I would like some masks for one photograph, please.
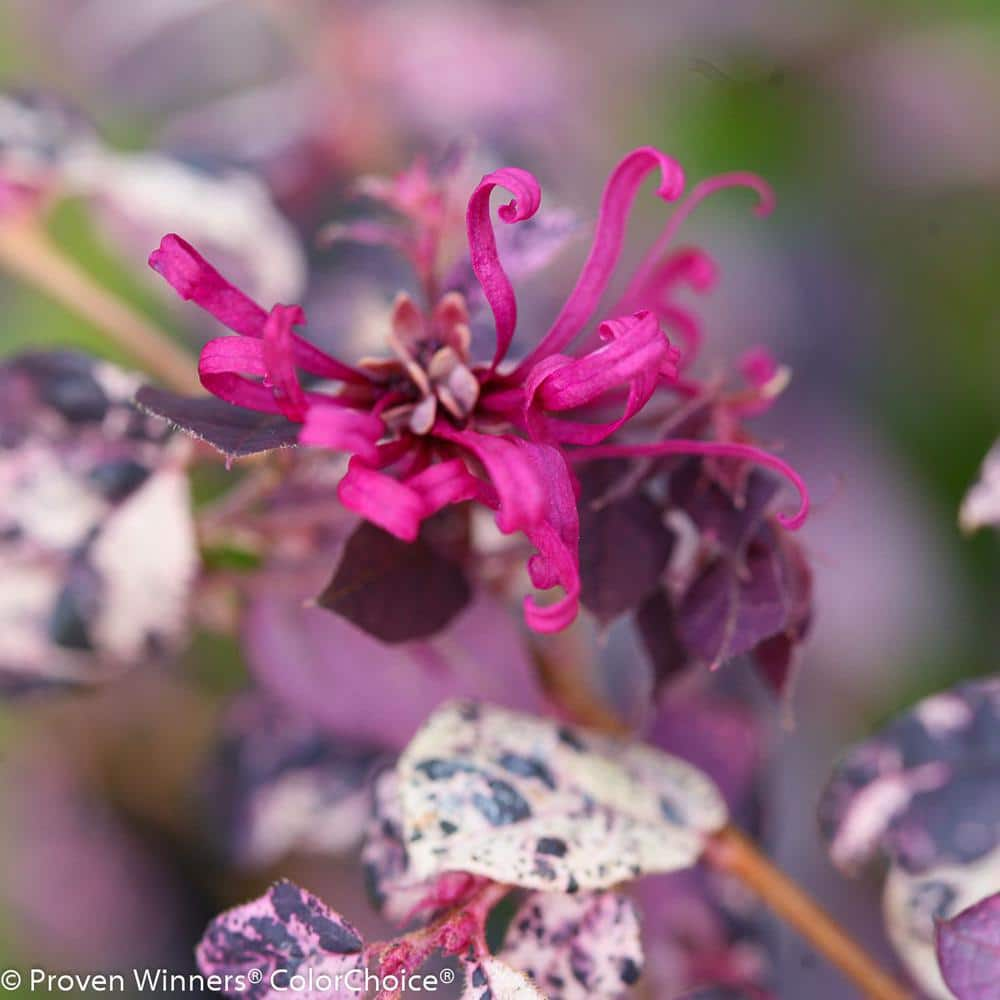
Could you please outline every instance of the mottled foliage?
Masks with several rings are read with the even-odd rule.
[[[636,982],[641,974],[643,961],[637,912],[629,899],[612,892],[568,894],[533,893],[526,898],[513,918],[499,957],[512,966],[527,973],[549,1000],[612,1000],[625,994]]]
[[[222,913],[208,927],[196,950],[199,968],[207,975],[249,976],[255,969],[262,974],[261,981],[243,987],[224,990],[225,994],[256,1000],[286,995],[272,986],[287,986],[289,976],[311,972],[315,975],[322,973],[341,983],[340,988],[298,992],[298,996],[317,1000],[321,997],[344,998],[360,996],[363,991],[349,988],[343,978],[350,970],[362,968],[364,963],[362,939],[354,928],[317,898],[289,881],[280,881],[260,898]]]
[[[707,835],[722,826],[727,815],[723,801],[712,783],[692,766],[641,745],[620,743],[598,734],[477,704],[452,702],[434,714],[403,753],[398,768],[406,845],[413,872],[420,878],[451,870],[466,871],[525,887],[567,891],[603,887],[646,873],[690,867],[700,855]]]
[[[276,861],[293,850],[336,855],[359,842],[370,815],[370,780],[381,753],[331,738],[313,723],[263,697],[252,695],[240,699],[227,714],[206,787],[206,811],[216,820],[217,836],[222,852],[241,865],[259,867]]]
[[[161,651],[182,635],[197,561],[189,497],[179,451],[184,442],[171,440],[164,424],[139,412],[131,402],[137,379],[110,364],[67,353],[22,354],[0,367],[0,668],[0,689],[17,690],[44,684],[92,684]]]

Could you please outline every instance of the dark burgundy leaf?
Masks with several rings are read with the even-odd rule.
[[[670,476],[670,498],[673,505],[682,509],[690,516],[703,535],[711,538],[720,549],[734,557],[741,555],[764,521],[770,506],[779,489],[776,478],[756,470],[750,473],[741,496],[734,497],[706,475],[702,461],[691,461]]]
[[[772,690],[777,694],[783,693],[786,689],[793,672],[797,643],[789,633],[783,632],[770,637],[760,642],[753,651],[754,663],[758,673]]]
[[[580,539],[579,554],[583,604],[605,623],[636,607],[657,588],[671,553],[673,542],[672,532],[664,525],[661,512],[651,500],[639,493],[606,503],[601,500],[609,485],[607,478],[589,470],[581,477],[582,493],[580,505]]]
[[[213,397],[186,397],[146,384],[138,390],[135,397],[136,403],[146,412],[165,418],[182,431],[204,441],[230,458],[238,458],[296,444],[300,426],[279,415],[256,412],[237,407]]]
[[[404,542],[368,522],[362,522],[348,540],[339,565],[332,579],[317,600],[319,605],[342,616],[360,628],[386,643],[398,643],[431,636],[446,626],[469,602],[472,592],[462,568],[442,554],[426,540],[426,531],[413,543]]]
[[[750,546],[743,563],[727,557],[718,557],[700,574],[683,598],[678,613],[678,632],[688,650],[706,663],[716,664],[752,649],[761,641],[781,631],[788,621],[787,586],[783,561],[773,531],[766,527]]]
[[[677,634],[676,616],[671,602],[665,590],[659,589],[645,599],[638,609],[635,620],[640,638],[652,664],[654,693],[658,691],[675,676],[688,666],[689,657]]]
[[[785,591],[788,615],[784,631],[761,641],[753,651],[754,662],[758,673],[778,695],[785,691],[795,669],[800,646],[808,634],[812,616],[812,573],[800,546],[785,533],[779,536],[784,578],[786,582]]]
[[[951,919],[938,923],[936,937],[937,954],[943,977],[958,1000],[1000,1000],[1000,892],[966,909]]]

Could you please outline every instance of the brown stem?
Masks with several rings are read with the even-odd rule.
[[[58,248],[34,219],[21,219],[0,225],[0,265],[21,279],[37,287],[99,328],[133,357],[147,370],[175,389],[186,392],[201,392],[194,359],[148,320],[98,284]]]
[[[777,914],[795,929],[848,978],[871,1000],[909,1000],[911,993],[880,968],[861,946],[791,879],[776,867],[737,829],[728,825],[711,840],[703,859],[717,869],[738,877],[749,887]]]

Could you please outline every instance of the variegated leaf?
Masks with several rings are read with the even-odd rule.
[[[348,973],[364,968],[363,940],[355,929],[320,900],[289,881],[280,881],[260,898],[222,913],[211,922],[196,949],[197,964],[205,975],[230,976],[230,986],[221,992],[248,1000],[278,1000],[281,996],[294,995],[311,1000],[342,1000],[363,995],[364,991]],[[292,989],[291,977],[302,975],[314,988]]]
[[[160,420],[140,414],[131,401],[139,379],[111,364],[68,352],[31,352],[0,364],[0,628],[0,690],[18,691],[48,684],[93,684],[171,647],[185,632],[189,598],[197,570],[197,551],[187,479],[182,463],[187,443],[171,436]]]
[[[455,701],[439,709],[420,730],[400,759],[399,774],[406,847],[413,876],[421,879],[446,871],[464,871],[528,888],[571,891],[606,887],[648,872],[665,872],[692,866],[701,854],[707,837],[726,822],[726,807],[712,781],[689,764],[644,746],[616,741],[606,736],[485,705]]]
[[[366,833],[362,856],[366,882],[372,901],[381,914],[395,923],[404,923],[419,915],[429,918],[443,906],[456,904],[485,883],[482,879],[459,872],[445,873],[436,877],[419,879],[412,874],[405,848],[398,777],[394,770],[384,771],[375,782],[373,814]]]
[[[492,956],[482,957],[469,956],[462,959],[462,966],[465,977],[465,984],[460,1000],[546,1000],[545,996],[521,973]]]
[[[966,683],[924,699],[889,723],[880,733],[852,748],[837,765],[820,803],[821,824],[833,861],[845,869],[853,869],[882,849],[892,860],[917,873],[942,864],[972,862],[994,849],[1000,841],[1000,796],[990,793],[1000,778],[1000,677]]]
[[[263,696],[252,693],[235,701],[224,719],[222,735],[207,782],[207,812],[216,819],[221,850],[241,866],[260,867],[274,862],[293,851],[330,855],[344,852],[358,844],[371,815],[371,780],[380,758],[379,752],[332,738],[312,722]]]
[[[499,957],[528,976],[552,1000],[612,1000],[623,995],[639,979],[643,962],[639,923],[635,906],[628,898],[613,892],[568,894],[534,893],[527,897],[514,917]]]
[[[983,461],[978,481],[970,488],[961,505],[959,516],[960,525],[965,532],[973,532],[986,525],[1000,526],[1000,440],[990,450]]]
[[[955,995],[946,986],[941,974],[935,949],[936,924],[951,918],[987,897],[1000,891],[1000,847],[978,860],[968,864],[945,864],[913,875],[897,864],[890,870],[884,890],[884,913],[890,939],[913,977],[927,995],[935,1000],[954,1000]],[[985,995],[977,995],[975,1000],[985,1000]]]

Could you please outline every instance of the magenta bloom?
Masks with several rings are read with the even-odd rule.
[[[625,156],[606,183],[592,249],[560,313],[529,354],[514,365],[504,365],[518,321],[515,294],[499,258],[490,212],[490,193],[499,186],[514,195],[498,212],[504,224],[522,223],[537,213],[542,191],[532,174],[507,167],[485,176],[469,198],[466,220],[472,267],[495,319],[496,347],[488,364],[469,357],[470,334],[465,299],[457,291],[438,295],[434,262],[445,213],[421,168],[405,173],[381,195],[410,218],[415,235],[393,227],[362,223],[355,237],[390,242],[409,254],[423,283],[426,301],[422,307],[404,294],[397,299],[388,338],[392,357],[348,365],[323,353],[293,331],[306,320],[300,307],[277,305],[268,312],[230,284],[178,235],[167,235],[149,260],[183,298],[193,300],[239,336],[214,339],[203,348],[199,368],[202,383],[211,393],[239,407],[279,414],[302,425],[299,442],[350,453],[351,460],[338,492],[341,503],[404,541],[416,539],[422,521],[447,505],[474,499],[494,509],[501,532],[526,534],[538,551],[527,564],[533,584],[541,590],[561,586],[565,596],[548,606],[527,597],[524,612],[529,626],[543,632],[560,631],[576,618],[579,597],[577,489],[570,462],[620,455],[697,454],[756,461],[790,476],[802,495],[799,512],[781,522],[794,529],[805,519],[808,501],[803,484],[786,463],[738,440],[737,413],[757,410],[768,401],[767,363],[758,361],[732,420],[716,420],[717,441],[658,439],[639,443],[608,443],[661,389],[687,398],[702,391],[679,374],[680,355],[663,328],[677,329],[691,359],[701,337],[695,319],[672,302],[671,293],[682,282],[706,288],[715,273],[707,256],[697,251],[666,252],[681,221],[703,197],[722,186],[749,185],[759,193],[761,212],[770,210],[770,192],[749,175],[729,175],[699,185],[676,212],[611,317],[593,328],[590,323],[616,266],[631,205],[646,174],[659,171],[658,195],[667,202],[679,197],[685,185],[681,168],[663,153],[646,146]],[[300,371],[337,385],[321,390],[300,383]],[[621,408],[606,420],[609,404]]]

